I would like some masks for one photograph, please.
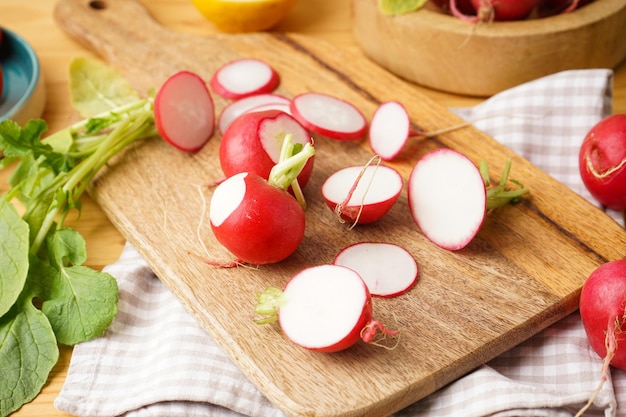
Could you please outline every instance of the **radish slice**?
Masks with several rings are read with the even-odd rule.
[[[479,231],[486,213],[486,189],[484,181],[478,168],[464,155],[451,149],[441,148],[430,152],[418,161],[411,172],[408,183],[408,201],[412,216],[418,226],[427,238],[444,249],[455,250],[465,247]]]
[[[284,111],[289,108],[290,100],[280,95],[267,93],[268,94],[259,94],[240,99],[225,106],[219,116],[218,123],[218,127],[220,134],[224,134],[229,125],[239,116],[254,109],[258,110],[262,106],[269,106],[276,107]]]
[[[400,174],[393,168],[382,165],[371,165],[367,166],[354,166],[341,169],[327,178],[322,187],[322,194],[329,208],[339,215],[343,219],[355,224],[364,224],[371,223],[380,219],[390,210],[397,200],[403,187],[403,180]]]
[[[181,71],[170,76],[160,88],[155,98],[154,105],[154,115],[156,127],[161,137],[169,143],[179,149],[188,152],[195,152],[202,148],[213,135],[215,127],[215,110],[213,101],[205,82],[197,75],[188,71]]]
[[[309,92],[298,95],[291,101],[291,111],[293,116],[304,126],[311,131],[332,139],[341,140],[354,140],[362,138],[365,134],[367,129],[367,123],[365,118],[361,112],[353,105],[343,100],[325,94]]]
[[[210,85],[214,92],[227,99],[240,99],[252,95],[272,92],[278,87],[280,80],[278,73],[268,64],[258,59],[239,59],[224,65],[214,73],[210,81]]]
[[[369,141],[372,151],[384,160],[388,161],[394,159],[401,151],[411,133],[409,116],[404,106],[396,101],[382,103],[376,110],[372,118],[369,129]]]
[[[413,256],[405,249],[397,245],[389,243],[367,242],[360,242],[347,247],[340,252],[334,260],[334,264],[344,266],[355,270],[361,277],[367,285],[371,295],[383,297],[394,297],[405,293],[414,285],[418,278],[418,266]]]

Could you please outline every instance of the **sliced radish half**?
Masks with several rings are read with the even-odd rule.
[[[403,188],[403,180],[400,174],[393,168],[383,165],[369,165],[367,166],[354,166],[341,169],[328,177],[322,186],[322,194],[329,208],[339,215],[342,219],[355,224],[367,224],[378,220],[384,216],[396,202]]]
[[[214,92],[225,98],[232,99],[238,99],[257,94],[273,92],[278,86],[280,82],[279,74],[268,64],[262,60],[245,58],[236,60],[226,64],[217,70],[211,78],[210,85]]]
[[[344,266],[354,270],[359,274],[366,284],[371,294],[375,296],[386,297],[392,297],[400,295],[406,292],[414,285],[418,278],[418,266],[413,256],[404,248],[395,244],[378,242],[361,242],[349,246],[342,250],[334,260],[334,264]]]
[[[408,183],[408,202],[414,220],[425,236],[440,247],[450,250],[457,250],[466,246],[477,234],[483,222],[486,212],[486,187],[478,167],[464,155],[451,149],[441,148],[428,153],[417,162],[410,175]]]
[[[377,109],[371,119],[369,130],[369,141],[372,151],[384,160],[388,161],[393,159],[400,153],[411,133],[409,116],[404,106],[398,102],[390,101],[381,104]]]
[[[203,79],[196,74],[188,71],[180,71],[169,77],[160,88],[155,98],[154,105],[154,115],[156,127],[161,137],[172,145],[181,150],[189,152],[195,152],[202,148],[213,135],[215,127],[215,110],[213,101],[209,91]]]
[[[291,101],[291,112],[293,116],[309,130],[329,138],[339,140],[354,140],[362,138],[365,134],[367,129],[367,123],[365,118],[361,112],[353,105],[345,101],[329,95],[318,93],[309,92],[298,95]]]
[[[283,96],[275,94],[267,93],[246,97],[233,102],[224,107],[219,116],[218,123],[218,127],[220,134],[223,134],[231,123],[238,117],[243,114],[250,111],[259,111],[261,107],[276,108],[284,111],[289,110],[290,100]]]

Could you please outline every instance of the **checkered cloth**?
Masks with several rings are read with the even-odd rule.
[[[119,313],[104,337],[75,346],[66,381],[54,404],[58,409],[78,416],[177,417],[234,417],[238,416],[267,417],[284,416],[242,374],[178,301],[154,275],[132,246],[127,245],[118,261],[105,269],[119,280]],[[600,380],[601,360],[589,347],[579,317],[575,312],[524,343],[413,405],[397,413],[397,417],[471,416],[561,417],[572,416],[583,406]],[[490,135],[508,146],[589,199],[577,173],[577,153],[582,137],[598,120],[611,113],[612,72],[608,70],[579,70],[555,74],[503,92],[474,108],[454,110]],[[585,416],[626,416],[626,372],[613,370],[611,376]],[[618,213],[608,213],[620,221]]]

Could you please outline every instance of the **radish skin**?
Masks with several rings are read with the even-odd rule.
[[[241,115],[250,111],[254,111],[258,109],[262,106],[275,106],[281,109],[289,109],[290,100],[283,96],[275,94],[259,94],[240,99],[230,103],[222,109],[218,118],[218,127],[219,131],[222,136],[232,122]]]
[[[188,71],[181,71],[170,76],[160,88],[155,98],[154,107],[154,115],[156,128],[163,139],[178,149],[188,152],[196,152],[202,148],[213,135],[215,128],[215,112],[213,100],[205,83],[198,75]]]

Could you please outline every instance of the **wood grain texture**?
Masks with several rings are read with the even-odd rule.
[[[381,223],[351,230],[339,224],[318,195],[324,178],[340,167],[365,163],[371,156],[364,142],[336,142],[317,137],[316,169],[305,192],[309,205],[306,237],[297,252],[285,262],[270,266],[217,269],[200,262],[202,255],[229,260],[229,254],[216,242],[208,227],[205,208],[212,192],[205,185],[221,177],[217,154],[219,138],[213,138],[203,150],[191,156],[174,150],[158,138],[136,145],[111,164],[94,182],[90,193],[111,221],[148,261],[158,276],[187,307],[238,366],[275,405],[291,416],[385,416],[397,411],[510,348],[575,310],[582,282],[599,263],[626,256],[626,233],[612,220],[541,171],[470,126],[432,139],[413,141],[393,164],[406,178],[415,161],[428,150],[443,146],[457,149],[476,161],[486,158],[495,173],[501,171],[507,157],[513,158],[513,174],[532,190],[532,196],[520,204],[491,213],[476,240],[461,252],[439,250],[421,235],[409,216],[405,194]],[[135,0],[110,0],[104,9],[92,9],[87,0],[60,0],[54,18],[65,31],[121,71],[141,91],[157,86],[171,73],[184,69],[194,71],[206,78],[222,64],[240,56],[263,58],[277,68],[282,78],[281,93],[290,96],[307,91],[329,92],[354,102],[369,118],[378,104],[391,98],[404,102],[411,115],[420,115],[414,127],[428,131],[459,124],[459,119],[409,85],[362,57],[309,38],[290,34],[222,35],[204,37],[170,31],[157,24]],[[401,331],[400,345],[391,351],[362,343],[349,350],[332,355],[309,352],[288,342],[276,327],[253,324],[255,294],[268,285],[282,285],[301,267],[331,262],[338,250],[355,241],[382,240],[401,244],[414,254],[420,265],[420,282],[407,295],[389,300],[376,299],[373,307],[376,318]],[[215,97],[219,111],[227,102]]]
[[[388,16],[379,11],[377,0],[353,1],[353,32],[356,40],[366,54],[379,64],[410,81],[429,87],[458,94],[488,96],[531,80],[567,69],[596,68],[614,68],[626,58],[626,2],[619,0],[596,1],[572,13],[540,19],[531,19],[523,21],[471,24],[428,8],[404,15]]]

